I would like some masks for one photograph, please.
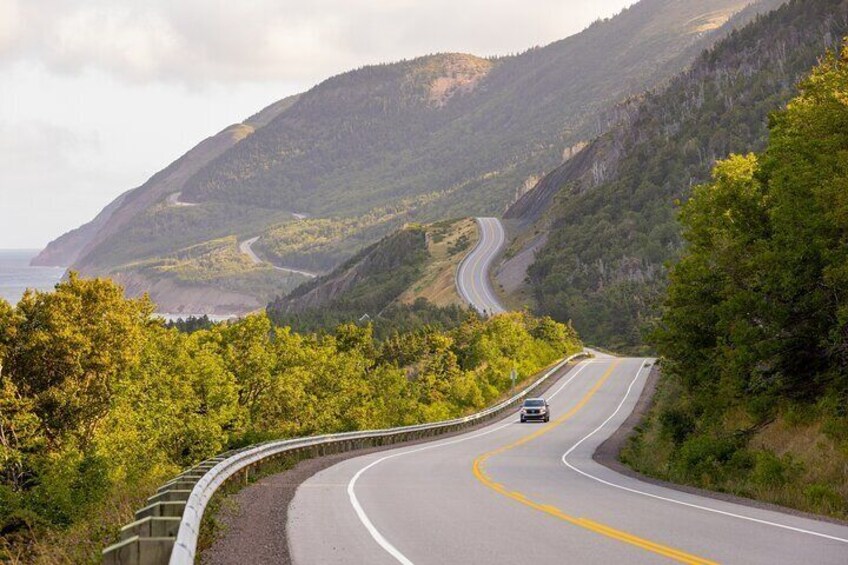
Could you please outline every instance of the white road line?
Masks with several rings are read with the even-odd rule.
[[[382,457],[365,466],[354,475],[347,486],[347,492],[351,504],[360,521],[381,548],[403,565],[414,565],[411,561],[382,535],[370,519],[358,499],[355,492],[355,486],[360,477],[371,468],[383,462],[400,456],[413,454],[432,449],[452,445],[491,434],[514,424],[513,419],[494,428],[475,434],[432,444]],[[587,367],[593,362],[585,361],[580,364],[580,368],[573,373],[549,398],[550,400],[572,381]]]
[[[629,386],[625,394],[613,413],[601,424],[591,432],[576,443],[567,451],[563,455],[561,459],[564,465],[576,472],[599,483],[628,492],[671,503],[721,515],[809,535],[844,543],[848,543],[848,539],[838,537],[823,533],[738,514],[662,496],[620,485],[603,479],[577,468],[567,460],[568,456],[583,443],[607,425],[619,412],[631,393],[633,387],[639,378],[645,366],[643,362]]]

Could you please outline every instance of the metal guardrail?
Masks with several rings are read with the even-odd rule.
[[[217,490],[230,479],[261,461],[286,454],[301,454],[305,452],[313,456],[342,452],[365,447],[390,444],[448,433],[470,427],[495,417],[515,405],[568,363],[577,358],[591,355],[584,351],[561,360],[530,385],[510,398],[483,411],[465,417],[433,423],[387,429],[341,433],[266,442],[235,451],[227,452],[197,465],[179,475],[161,487],[157,493],[148,499],[150,504],[136,512],[136,521],[124,526],[121,532],[121,541],[103,550],[103,565],[190,565],[194,563],[202,518],[207,505]]]

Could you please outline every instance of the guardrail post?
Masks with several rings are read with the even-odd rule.
[[[132,522],[121,529],[120,538],[123,542],[135,536],[146,538],[175,538],[181,521],[181,517],[156,517],[148,516],[148,517]]]
[[[139,510],[135,514],[136,521],[147,517],[181,517],[186,504],[185,501],[167,501],[163,502],[155,502]]]
[[[104,549],[102,553],[104,565],[160,565],[168,563],[174,544],[174,538],[143,538],[136,535]]]

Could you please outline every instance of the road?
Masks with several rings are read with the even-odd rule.
[[[252,246],[257,240],[258,242],[259,236],[245,240],[239,244],[239,250],[250,258],[253,263],[258,264],[266,263],[253,251]],[[313,278],[318,277],[316,273],[306,271],[292,268],[282,267],[269,264],[276,270],[299,275],[309,278]]]
[[[351,458],[316,474],[300,486],[290,508],[287,532],[291,554],[297,565],[319,564],[572,563],[803,563],[848,564],[848,527],[697,496],[645,483],[621,475],[593,461],[591,455],[599,444],[622,424],[634,406],[648,374],[642,360],[606,357],[587,361],[565,371],[547,394],[554,419],[548,424],[520,424],[515,413],[482,429],[448,439]]]
[[[477,244],[460,265],[456,277],[457,288],[461,297],[479,312],[490,315],[501,313],[505,311],[498,301],[489,279],[489,274],[492,263],[501,250],[505,242],[505,232],[499,219],[487,217],[476,218],[480,238]]]

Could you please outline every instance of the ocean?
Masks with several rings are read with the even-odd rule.
[[[42,290],[51,290],[61,278],[65,271],[64,267],[29,267],[30,260],[38,254],[40,250],[0,250],[0,297],[14,305],[18,302],[27,288]]]
[[[55,284],[60,281],[65,271],[65,267],[35,267],[29,266],[30,260],[38,254],[40,250],[0,250],[0,297],[14,306],[23,295],[26,289],[31,289],[47,291],[52,290]],[[175,320],[193,315],[184,313],[179,314],[163,312],[157,312],[153,315],[168,320]],[[209,315],[209,319],[216,322],[230,320],[237,317],[232,315]],[[203,314],[195,314],[199,316]]]

